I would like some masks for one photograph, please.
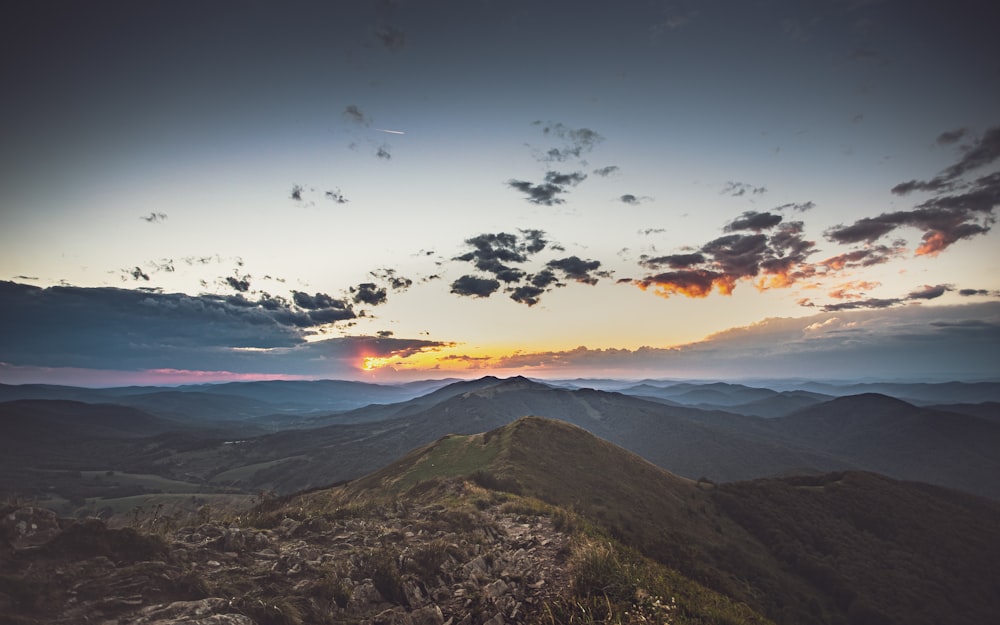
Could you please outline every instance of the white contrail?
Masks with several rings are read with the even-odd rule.
[[[376,128],[375,130],[387,133],[392,134],[404,135],[406,133],[403,131],[394,130],[386,129],[382,129]]]

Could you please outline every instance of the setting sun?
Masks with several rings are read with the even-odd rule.
[[[389,362],[389,358],[377,357],[365,357],[362,364],[362,369],[365,371],[372,371],[386,366]]]

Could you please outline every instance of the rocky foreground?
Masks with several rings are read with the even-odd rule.
[[[361,623],[413,625],[461,625],[536,622],[545,607],[569,586],[565,564],[570,551],[568,535],[554,528],[551,518],[519,511],[509,504],[480,497],[473,506],[453,507],[437,504],[350,505],[320,513],[284,509],[218,520],[151,534],[129,528],[111,529],[99,520],[70,521],[57,519],[53,513],[39,508],[7,508],[0,524],[6,544],[0,571],[0,621],[22,624],[254,625],[312,623]]]

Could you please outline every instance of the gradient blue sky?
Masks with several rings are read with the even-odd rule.
[[[716,377],[783,376],[981,379],[1000,375],[1000,247],[993,227],[1000,198],[1000,9],[990,1],[914,2],[900,0],[529,2],[387,0],[343,2],[15,2],[2,23],[0,134],[0,382],[115,384],[282,377],[325,377],[386,380],[515,372],[538,376]]]

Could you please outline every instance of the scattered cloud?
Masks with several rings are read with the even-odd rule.
[[[500,282],[494,279],[488,278],[482,278],[470,275],[464,275],[452,282],[451,287],[451,292],[458,295],[485,298],[490,296],[500,288]]]
[[[299,184],[293,184],[290,194],[290,199],[298,202],[302,202],[302,194],[304,190],[303,186]]]
[[[131,276],[133,280],[137,280],[150,281],[150,276],[144,271],[139,267],[137,266],[133,268],[128,270],[123,270],[123,280],[126,279],[126,276]]]
[[[592,129],[586,128],[572,128],[557,122],[543,122],[539,120],[532,123],[532,125],[541,127],[544,136],[560,139],[563,143],[558,147],[553,147],[538,153],[537,158],[544,163],[553,161],[564,162],[571,159],[578,159],[593,149],[595,145],[603,141],[604,137]]]
[[[399,29],[393,26],[385,25],[381,25],[376,28],[375,33],[376,38],[387,48],[391,50],[397,50],[402,48],[405,43],[405,34]]]
[[[684,295],[690,297],[706,297],[714,290],[726,295],[731,294],[739,280],[752,280],[759,290],[789,286],[802,279],[814,275],[817,269],[806,260],[815,250],[815,243],[804,238],[802,222],[783,222],[780,215],[748,211],[725,227],[725,231],[736,232],[719,237],[690,252],[653,257],[644,254],[639,261],[640,266],[653,271],[668,267],[672,270],[653,274],[632,281],[635,285],[644,290],[652,289],[659,296]],[[754,234],[738,233],[747,229]],[[769,234],[762,230],[773,230]]]
[[[943,285],[925,285],[920,289],[912,291],[907,295],[906,299],[911,300],[926,300],[935,299],[942,296],[946,292],[955,290],[952,285],[941,284]]]
[[[902,303],[904,300],[897,298],[881,299],[873,298],[861,299],[833,304],[827,304],[821,308],[827,312],[834,312],[847,310],[868,309],[882,309],[892,307]]]
[[[565,203],[563,199],[556,196],[567,192],[568,187],[575,186],[587,178],[582,172],[575,172],[566,174],[555,171],[550,171],[545,174],[544,182],[536,185],[527,181],[515,180],[508,180],[507,185],[525,194],[528,201],[534,204],[549,206]]]
[[[916,255],[937,255],[959,240],[968,239],[989,232],[996,219],[994,212],[1000,201],[1000,171],[994,171],[967,181],[965,175],[994,163],[1000,158],[1000,126],[989,129],[974,142],[959,149],[959,159],[930,180],[911,180],[897,185],[891,190],[894,194],[903,196],[916,191],[930,192],[935,195],[911,209],[884,213],[874,217],[866,217],[847,225],[839,225],[825,231],[826,238],[837,243],[872,243],[901,227],[910,227],[922,231],[922,243],[915,251]],[[947,144],[957,142],[967,134],[964,128],[943,133],[938,138],[938,143]]]
[[[654,199],[648,196],[637,196],[633,194],[623,194],[617,200],[621,202],[628,205],[637,206],[648,201]]]
[[[783,218],[781,215],[767,212],[745,211],[742,215],[725,226],[723,231],[732,232],[743,230],[747,230],[758,232],[772,228],[781,222]]]
[[[953,145],[965,137],[968,133],[968,129],[963,127],[952,130],[943,132],[936,137],[936,144],[944,146],[947,145]]]
[[[792,210],[799,212],[805,212],[813,209],[816,205],[813,201],[808,201],[803,203],[788,203],[778,206],[773,209],[777,211]]]
[[[380,287],[374,283],[361,283],[355,287],[351,287],[349,290],[352,295],[352,299],[355,304],[367,304],[372,306],[376,306],[387,302],[387,292],[385,288]]]
[[[160,212],[152,212],[147,216],[140,216],[140,220],[141,219],[149,223],[158,223],[163,221],[168,218],[167,214]]]
[[[766,187],[759,187],[743,182],[727,181],[720,192],[721,195],[727,195],[733,197],[739,197],[747,194],[756,195],[761,195],[767,192]]]
[[[390,146],[387,144],[381,144],[377,149],[375,154],[378,159],[383,160],[392,160],[392,155],[389,150]]]
[[[599,168],[593,170],[592,173],[600,177],[608,177],[612,175],[616,174],[620,172],[620,167],[613,165],[603,167]]]
[[[343,115],[353,122],[366,126],[370,125],[371,121],[361,109],[361,108],[356,105],[352,104],[345,107]]]
[[[516,234],[504,233],[485,233],[466,240],[465,244],[473,249],[464,254],[454,257],[453,261],[470,263],[485,276],[464,275],[453,282],[451,292],[459,295],[479,297],[488,297],[501,289],[517,302],[532,306],[538,303],[541,295],[551,289],[566,286],[565,282],[560,281],[556,272],[562,274],[564,280],[593,285],[601,278],[611,276],[610,272],[602,270],[600,261],[582,259],[577,256],[551,259],[538,269],[526,265],[533,257],[544,250],[562,251],[562,247],[549,242],[544,231],[529,228]]]
[[[971,289],[968,288],[959,290],[959,295],[964,297],[975,296],[997,296],[1000,292],[994,291],[992,292],[988,290],[984,289]]]
[[[333,190],[329,190],[324,193],[325,197],[333,201],[338,204],[345,204],[349,202],[349,201],[343,194],[339,188]]]

